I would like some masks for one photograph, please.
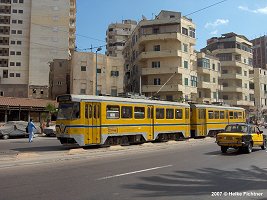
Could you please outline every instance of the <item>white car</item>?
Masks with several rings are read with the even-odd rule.
[[[50,125],[52,126],[46,127],[44,128],[43,131],[46,135],[47,136],[56,136],[56,130],[55,125]]]

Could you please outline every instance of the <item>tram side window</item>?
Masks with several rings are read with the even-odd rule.
[[[174,119],[174,109],[166,109],[166,119]]]
[[[236,112],[234,112],[234,119],[238,119],[238,113]]]
[[[219,119],[219,111],[215,111],[214,113],[215,117],[215,119]]]
[[[186,108],[185,111],[185,119],[189,119],[190,117],[189,112],[189,108]]]
[[[241,119],[243,118],[243,113],[242,112],[238,112],[238,118]]]
[[[164,119],[164,114],[165,116],[164,110],[165,112],[164,108],[156,108],[156,119]]]
[[[85,118],[88,119],[89,118],[88,114],[89,108],[88,107],[90,106],[86,105],[85,108]]]
[[[113,105],[107,105],[106,110],[106,118],[109,119],[119,119],[120,114],[120,110],[119,106]]]
[[[94,118],[97,119],[100,117],[100,106],[99,105],[95,105],[94,108]]]
[[[175,118],[178,119],[182,119],[183,114],[183,110],[181,109],[176,109],[175,112]]]
[[[144,119],[145,117],[145,108],[143,107],[135,107],[134,110],[134,118],[137,119]]]
[[[225,114],[224,111],[220,111],[220,119],[224,119],[225,118]]]
[[[233,113],[231,110],[229,113],[229,118],[232,119],[233,119],[234,114]]]
[[[130,106],[122,106],[121,110],[122,114],[121,113],[121,118],[132,118],[132,114],[133,116],[132,111],[132,107]]]
[[[210,119],[214,119],[214,115],[213,111],[208,111],[208,118]]]

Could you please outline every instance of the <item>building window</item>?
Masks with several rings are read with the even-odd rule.
[[[101,69],[97,69],[97,73],[101,73]]]
[[[23,20],[18,20],[18,24],[23,24]]]
[[[24,3],[24,0],[19,0],[19,3]]]
[[[22,30],[18,30],[17,33],[18,34],[22,34]]]
[[[16,55],[21,55],[21,52],[16,52]]]
[[[11,34],[16,34],[16,30],[11,30]]]
[[[83,94],[81,95],[86,94],[86,89],[80,89],[80,94]]]
[[[244,71],[244,76],[247,76],[247,71]]]
[[[152,61],[152,68],[160,68],[160,61]]]
[[[154,81],[154,85],[160,85],[160,78],[155,78]]]
[[[15,62],[10,62],[10,66],[15,66]]]
[[[111,76],[116,77],[120,76],[119,75],[119,71],[111,71]]]
[[[213,78],[213,83],[216,83],[216,78]]]
[[[155,45],[154,47],[154,51],[160,51],[160,45]]]
[[[193,38],[195,38],[195,29],[190,27],[189,30],[189,36]]]
[[[15,24],[17,23],[17,20],[12,20],[12,23]]]
[[[159,34],[159,28],[153,28],[153,34]]]
[[[8,78],[8,70],[3,70],[3,78]]]
[[[184,61],[184,68],[188,69],[188,61]]]
[[[16,44],[14,43],[16,42],[12,40],[10,43],[12,45]]]
[[[20,73],[16,73],[16,77],[20,77]]]
[[[183,27],[182,28],[182,34],[189,36],[188,35],[188,29],[187,29]]]
[[[10,55],[15,55],[15,51],[10,51]]]
[[[21,66],[21,63],[20,62],[16,62],[16,66]]]
[[[21,45],[22,43],[22,41],[17,41],[17,45]]]
[[[184,81],[185,81],[185,85],[188,86],[188,78],[185,78]]]
[[[86,71],[86,66],[81,66],[81,71]]]
[[[116,98],[117,94],[117,89],[111,89],[111,96],[115,96]]]
[[[19,10],[19,14],[20,12],[22,15],[23,11],[24,10]]]
[[[212,64],[212,69],[215,70],[215,64]]]
[[[13,3],[18,3],[18,0],[13,0]]]
[[[217,92],[213,92],[213,98],[216,99],[217,99]]]
[[[14,73],[10,73],[9,76],[10,77],[14,77]]]
[[[245,88],[248,88],[248,86],[246,82],[244,85]]]
[[[197,77],[195,76],[191,76],[191,86],[193,87],[197,87]]]
[[[183,44],[183,50],[184,52],[188,52],[188,44]]]
[[[14,9],[13,8],[12,13],[17,13],[17,11],[18,10]]]

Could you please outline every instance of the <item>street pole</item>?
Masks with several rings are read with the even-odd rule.
[[[97,80],[97,68],[98,66],[97,61],[98,63],[97,59],[97,55],[98,51],[101,51],[103,49],[100,47],[98,47],[96,51],[96,75],[95,73],[96,77],[96,82],[95,95],[98,96],[97,83],[98,85]]]

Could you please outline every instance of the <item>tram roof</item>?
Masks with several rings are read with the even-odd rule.
[[[215,105],[200,104],[193,104],[190,106],[198,108],[214,108],[221,109],[219,108],[224,109],[230,109],[234,110],[232,109],[239,110],[245,110],[244,108],[238,107],[225,106]]]
[[[174,102],[166,101],[154,100],[144,99],[140,99],[116,97],[103,96],[85,95],[69,95],[69,97],[70,97],[72,101],[81,102],[79,101],[83,101],[102,102],[118,102],[122,103],[124,102],[131,103],[135,103],[151,105],[169,105],[178,106],[189,107],[189,104],[185,103]],[[67,97],[68,95],[61,95],[61,97],[64,96],[62,97],[66,96]],[[60,99],[60,96],[59,97]]]

